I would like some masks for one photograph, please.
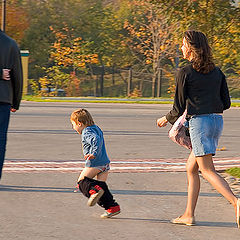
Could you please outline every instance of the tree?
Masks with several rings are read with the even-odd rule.
[[[80,84],[80,80],[77,73],[87,72],[90,65],[98,63],[98,55],[90,52],[91,43],[83,40],[81,37],[74,37],[74,29],[69,29],[66,25],[61,31],[55,30],[50,26],[50,30],[55,34],[56,40],[53,45],[50,52],[50,60],[53,61],[53,66],[43,69],[47,72],[45,78],[41,78],[42,84],[50,85],[56,89],[61,88],[66,89],[68,95],[75,96],[80,94],[80,90],[79,86]]]
[[[236,64],[240,51],[240,8],[233,4],[234,1],[218,0],[187,0],[189,1],[181,0],[178,1],[170,0],[171,1],[163,0],[166,5],[166,12],[171,20],[177,22],[179,26],[178,33],[179,41],[182,37],[183,32],[189,29],[195,29],[204,32],[207,36],[211,45],[216,63],[225,71],[232,69],[238,70],[240,65]],[[159,5],[159,1],[152,1]]]
[[[183,32],[189,29],[200,30],[206,34],[213,51],[213,55],[216,65],[220,66],[223,71],[227,74],[229,80],[236,79],[235,83],[239,77],[240,67],[240,20],[240,11],[239,4],[233,3],[236,1],[214,0],[180,0],[176,1],[172,0],[160,0],[162,1],[152,0],[157,6],[160,2],[165,4],[166,15],[170,21],[178,24],[176,31],[175,39],[180,42],[183,36]],[[186,62],[181,59],[180,64]],[[236,90],[236,85],[234,84]]]
[[[63,70],[63,66],[53,64],[49,53],[53,51],[52,46],[57,40],[56,36],[48,27],[53,26],[55,31],[62,32],[65,26],[69,26],[73,40],[81,36],[82,42],[91,43],[85,46],[91,54],[97,54],[98,63],[88,64],[88,71],[81,74],[89,74],[95,81],[96,74],[100,75],[100,70],[104,70],[101,74],[101,81],[103,86],[104,74],[111,68],[113,73],[117,68],[132,69],[136,72],[152,75],[152,96],[156,96],[156,80],[160,68],[164,70],[164,78],[172,75],[178,65],[174,63],[174,58],[181,43],[183,32],[188,29],[197,29],[206,33],[211,44],[216,62],[226,73],[236,76],[240,69],[239,50],[240,35],[239,10],[236,6],[231,5],[231,1],[219,0],[180,0],[176,1],[172,0],[145,1],[141,0],[67,0],[49,0],[45,1],[39,0],[13,0],[23,7],[27,13],[29,21],[29,27],[25,29],[21,44],[21,48],[29,49],[30,53],[29,77],[35,79],[37,87],[39,78],[50,74],[46,71],[54,65],[64,73],[70,74],[70,67]],[[180,67],[185,61],[180,57]],[[75,77],[79,76],[78,69]],[[92,70],[99,69],[98,73]]]
[[[24,36],[24,34],[26,30],[29,26],[29,17],[27,12],[22,3],[22,1],[14,0],[9,0],[5,3],[7,3],[6,10],[6,27],[5,32],[11,37],[19,44],[21,44],[21,42]],[[2,19],[2,8],[1,10],[2,4],[0,7],[0,16]]]
[[[137,62],[139,62],[145,71],[149,71],[149,66],[151,66],[150,71],[152,74],[152,97],[156,97],[156,88],[157,78],[160,73],[160,68],[162,68],[167,61],[171,63],[172,57],[174,53],[175,48],[172,39],[173,34],[174,30],[174,25],[169,24],[163,10],[163,5],[156,5],[148,1],[139,0],[137,1],[132,1],[133,6],[132,11],[133,16],[132,21],[126,21],[124,27],[128,30],[129,34],[128,42],[135,56]]]

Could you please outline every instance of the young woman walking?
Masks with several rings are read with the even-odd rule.
[[[223,111],[229,108],[231,104],[225,76],[219,68],[215,66],[212,57],[211,49],[209,45],[206,37],[202,32],[194,31],[185,31],[182,46],[183,57],[191,62],[190,64],[180,69],[176,77],[176,87],[174,103],[171,111],[165,116],[157,120],[157,125],[160,127],[166,126],[169,121],[172,125],[183,113],[187,108],[187,115],[190,137],[192,145],[192,150],[187,161],[188,195],[187,205],[184,214],[172,220],[172,223],[178,224],[191,225],[195,225],[195,219],[194,214],[199,194],[200,186],[199,169],[204,178],[220,193],[234,206],[236,214],[238,228],[240,228],[240,201],[232,192],[228,184],[215,170],[212,157],[215,153],[219,138],[223,128],[223,119],[222,115]]]

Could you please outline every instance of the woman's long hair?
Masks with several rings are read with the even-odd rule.
[[[191,60],[193,68],[197,71],[205,74],[209,72],[215,68],[215,65],[213,61],[211,48],[210,47],[208,43],[207,37],[201,32],[191,30],[184,32],[184,37],[188,43],[192,58]]]

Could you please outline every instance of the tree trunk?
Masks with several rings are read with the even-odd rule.
[[[98,75],[96,75],[95,83],[94,94],[95,97],[98,97]]]
[[[132,69],[131,66],[129,70],[128,83],[127,96],[129,97],[132,91]]]
[[[113,64],[112,69],[112,86],[116,85],[115,84],[115,68]]]
[[[103,64],[101,68],[100,83],[100,96],[103,97],[104,87],[104,66]]]
[[[158,84],[157,93],[157,97],[161,97],[162,87],[162,69],[159,69],[158,72]]]

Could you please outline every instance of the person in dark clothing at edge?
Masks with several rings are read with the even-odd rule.
[[[20,51],[15,41],[4,33],[4,32],[0,30],[0,180],[2,175],[2,170],[5,157],[7,137],[7,134],[10,116],[10,112],[16,112],[19,108],[20,103],[22,95],[22,87],[23,83],[22,68],[21,60]]]
[[[187,205],[184,214],[170,221],[176,224],[195,225],[195,219],[194,214],[199,194],[200,186],[199,169],[204,178],[234,206],[237,218],[237,224],[240,229],[240,220],[239,216],[240,206],[240,201],[232,192],[228,184],[215,170],[212,157],[215,153],[219,138],[223,128],[223,119],[222,115],[223,111],[229,108],[231,104],[225,76],[219,68],[215,66],[212,57],[211,49],[209,45],[206,37],[202,32],[196,31],[185,31],[182,46],[183,57],[192,63],[180,69],[177,74],[176,79],[176,86],[174,102],[172,109],[167,115],[157,120],[157,126],[164,127],[169,121],[172,125],[184,112],[187,108],[187,115],[190,137],[193,148],[187,160],[188,195]]]

